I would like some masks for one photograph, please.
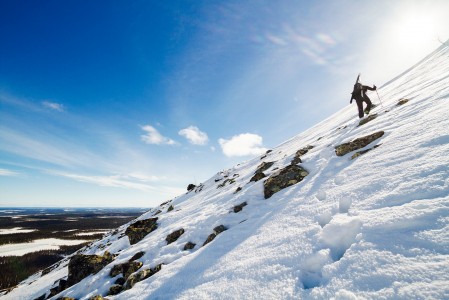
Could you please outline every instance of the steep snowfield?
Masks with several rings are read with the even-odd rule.
[[[449,46],[442,46],[416,65],[378,90],[384,105],[376,107],[371,114],[379,113],[377,118],[359,127],[356,106],[352,105],[274,149],[263,158],[259,157],[219,173],[204,183],[201,191],[192,191],[144,214],[139,219],[150,218],[160,209],[158,228],[133,246],[124,234],[127,224],[81,251],[86,254],[102,254],[106,250],[119,256],[101,271],[56,295],[53,299],[63,296],[86,300],[97,294],[105,296],[116,279],[109,276],[111,266],[128,261],[136,252],[145,251],[142,268],[152,268],[162,263],[161,271],[138,283],[134,287],[108,299],[330,299],[449,299]],[[301,166],[310,173],[303,181],[277,192],[269,199],[264,198],[263,180],[249,182],[261,162],[276,162],[265,173],[268,177],[288,165],[298,150],[308,145],[315,146],[302,157]],[[2,298],[7,299],[33,299],[47,292],[57,280],[67,275],[68,258],[43,277],[38,272]],[[364,148],[378,147],[352,160],[355,151],[340,157],[335,154],[335,146],[381,130],[384,135]],[[218,224],[228,228],[204,247],[204,242]],[[186,231],[178,240],[167,245],[166,236],[182,227]],[[192,250],[182,250],[188,241],[197,244]],[[240,212],[234,213],[233,206],[247,202]],[[379,102],[376,93],[370,93],[373,102]],[[397,106],[399,99],[409,99],[407,103]],[[166,212],[171,204],[175,210]]]

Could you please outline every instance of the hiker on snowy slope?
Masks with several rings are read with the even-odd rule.
[[[363,118],[364,114],[364,112],[368,115],[372,106],[372,102],[366,94],[367,89],[368,90],[375,90],[377,89],[375,85],[373,85],[372,89],[371,87],[362,85],[362,84],[357,82],[354,86],[351,99],[350,102],[352,105],[352,100],[355,99],[358,107],[359,114],[359,118]],[[363,111],[363,102],[367,103],[367,107]]]

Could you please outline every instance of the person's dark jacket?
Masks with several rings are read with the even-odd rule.
[[[352,96],[350,102],[351,104],[353,99],[357,101],[357,102],[361,102],[366,99],[369,99],[366,93],[367,90],[371,90],[372,91],[377,89],[377,88],[374,84],[372,88],[368,86],[363,85],[359,83],[355,85],[354,84],[354,89],[352,93]]]

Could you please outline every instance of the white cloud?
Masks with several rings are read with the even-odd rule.
[[[141,127],[146,133],[147,134],[141,135],[141,140],[148,144],[163,145],[174,145],[177,143],[173,140],[163,136],[159,133],[157,129],[150,125],[146,125]]]
[[[229,157],[237,156],[259,155],[266,152],[267,148],[262,147],[262,137],[255,134],[245,133],[233,137],[229,140],[223,139],[219,139],[219,143],[221,147],[224,154]]]
[[[207,144],[208,141],[208,137],[206,133],[201,131],[198,127],[194,126],[190,126],[188,127],[183,129],[178,132],[178,134],[186,138],[191,144],[198,145],[203,145]]]
[[[69,178],[78,181],[82,182],[95,184],[100,186],[113,187],[117,187],[131,189],[135,189],[143,191],[153,190],[154,188],[148,184],[142,183],[142,180],[136,178],[136,176],[128,176],[118,175],[102,176],[82,175],[63,172],[55,171],[47,171],[48,174]],[[137,179],[137,182],[133,181],[133,179]]]
[[[64,110],[64,108],[63,104],[55,103],[56,102],[43,101],[42,104],[44,107],[61,112],[65,111]]]
[[[5,169],[0,169],[0,176],[17,176],[20,174],[18,173],[17,172]]]

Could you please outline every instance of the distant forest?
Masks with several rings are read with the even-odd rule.
[[[99,234],[84,236],[80,236],[76,234],[104,230],[114,229],[134,219],[143,213],[142,209],[136,209],[123,211],[117,210],[113,212],[109,211],[92,212],[79,210],[81,211],[54,214],[34,213],[36,214],[17,216],[0,216],[0,229],[8,229],[19,227],[26,229],[34,229],[35,231],[26,233],[4,234],[0,235],[0,245],[30,242],[37,239],[54,238],[76,240],[96,240],[101,238],[103,234]],[[71,246],[62,246],[57,250],[44,250],[26,254],[22,256],[0,256],[0,290],[11,289],[21,281],[27,278],[38,271],[46,269],[64,257],[71,254],[90,243],[85,243]]]

